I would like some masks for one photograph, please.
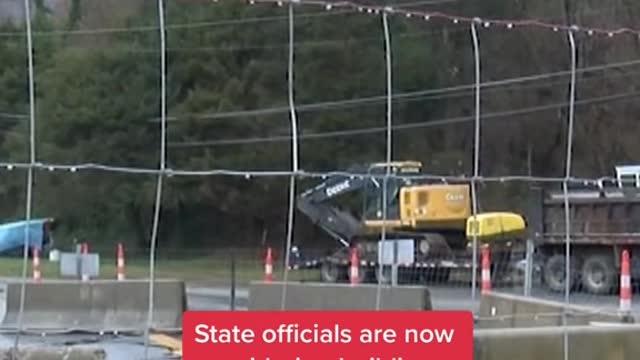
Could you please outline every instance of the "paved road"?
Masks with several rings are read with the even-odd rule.
[[[44,337],[40,336],[20,336],[20,347],[45,346],[61,347],[68,346],[85,346],[103,348],[107,354],[107,359],[122,360],[129,359],[133,360],[144,359],[144,339],[140,337],[109,336],[85,335],[48,335]],[[173,359],[163,348],[149,347],[148,359],[166,360]],[[0,347],[9,347],[13,346],[15,337],[11,335],[2,335],[0,338]]]

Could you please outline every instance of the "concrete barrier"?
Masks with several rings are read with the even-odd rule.
[[[476,330],[474,336],[474,360],[517,360],[564,359],[564,329],[560,327],[544,327],[540,328],[533,328],[511,329],[507,331],[495,329]],[[618,325],[604,326],[579,326],[567,327],[568,360],[612,360],[637,359],[640,352],[640,325]]]
[[[557,326],[563,325],[563,314],[566,309],[567,317],[567,325],[587,325],[593,322],[634,323],[633,318],[612,312],[608,312],[586,307],[574,305],[567,306],[563,303],[507,294],[500,294],[495,292],[482,296],[476,324],[476,328],[513,328],[524,327]]]
[[[30,282],[26,283],[23,319],[23,330],[28,331],[37,331],[41,332],[54,331],[119,332],[143,330],[147,323],[149,291],[148,281],[142,280],[95,280],[86,282],[61,280],[36,283]],[[187,310],[186,293],[184,282],[176,280],[157,280],[155,284],[153,326],[158,331],[173,331],[181,328],[182,313]],[[19,281],[0,282],[0,330],[13,330],[17,328],[20,305],[20,295],[21,285]]]
[[[377,285],[362,284],[353,287],[348,284],[301,283],[287,283],[285,306],[286,310],[375,310]],[[383,286],[381,290],[381,310],[432,310],[430,294],[427,288],[418,286],[401,286],[395,287]],[[272,283],[252,282],[249,288],[249,310],[281,310],[283,283],[276,282]]]
[[[0,359],[31,360],[103,360],[107,358],[106,353],[103,349],[91,347],[77,347],[45,348],[27,347],[25,348],[19,348],[17,352],[14,352],[13,349],[0,349]]]

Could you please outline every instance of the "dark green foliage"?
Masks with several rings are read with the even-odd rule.
[[[67,28],[71,30],[77,28],[78,24],[81,19],[81,12],[82,14],[81,5],[81,0],[71,0],[71,2],[67,23]]]
[[[286,7],[245,5],[237,2],[218,4],[196,1],[169,1],[167,5],[168,83],[168,167],[176,169],[287,170],[291,167],[290,121],[287,93],[288,27]],[[128,16],[118,13],[120,24],[130,30],[90,34],[50,33],[57,27],[44,16],[36,19],[36,30],[49,34],[35,36],[37,159],[50,163],[100,163],[114,166],[156,168],[159,162],[160,68],[157,9],[147,1]],[[381,17],[356,14],[331,14],[307,6],[296,10],[295,97],[300,135],[378,128],[377,132],[303,140],[300,151],[302,168],[309,171],[343,170],[356,162],[383,161],[386,143],[385,64]],[[167,180],[164,196],[161,234],[163,246],[194,246],[259,245],[263,238],[278,246],[284,237],[288,182],[287,178],[175,177]],[[62,242],[84,237],[99,245],[126,240],[145,247],[149,237],[155,190],[155,177],[118,175],[101,172],[55,173],[41,172],[36,179],[35,212],[40,216],[60,217]],[[468,90],[403,98],[393,103],[393,123],[412,127],[394,132],[394,159],[421,159],[432,174],[471,173],[473,124],[470,120],[439,127],[423,127],[429,121],[473,116],[473,93]],[[400,94],[472,83],[474,79],[470,36],[467,25],[430,25],[419,20],[392,17],[393,93]],[[523,174],[530,170],[537,175],[558,175],[563,170],[565,107],[518,118],[487,119],[483,131],[481,170],[488,175]],[[483,81],[568,69],[566,40],[536,33],[482,30]],[[0,41],[0,137],[3,161],[28,161],[28,117],[4,114],[28,114],[25,38],[21,34]],[[615,162],[632,159],[635,142],[624,141],[604,152],[604,144],[615,142],[614,130],[604,131],[597,121],[616,120],[619,129],[625,128],[624,114],[631,105],[604,104],[599,108],[584,108],[577,113],[576,171],[584,175],[608,173]],[[483,92],[482,114],[566,101],[567,77],[553,85],[527,84],[528,90],[507,88]],[[539,17],[547,10],[556,12],[564,6],[493,1],[486,5],[460,4],[449,12],[500,17]],[[1,213],[4,218],[20,218],[24,211],[24,173],[16,172],[0,181]],[[114,18],[79,0],[72,0],[62,29],[88,30],[102,27],[100,18],[113,27]],[[487,190],[486,208],[508,209],[518,205],[518,187]],[[298,243],[311,244],[319,234],[301,216],[297,222]],[[581,64],[602,63],[597,43],[587,47],[581,38]],[[350,100],[378,96],[373,102],[304,109],[305,104]],[[584,87],[584,96],[602,96],[606,86]],[[241,111],[267,108],[279,111],[257,115]],[[635,50],[628,50],[614,61],[631,58]],[[298,192],[314,182],[300,181]],[[8,28],[4,32],[22,32],[21,28]],[[246,20],[269,17],[267,21]],[[260,141],[277,137],[281,141]],[[609,86],[621,84],[611,79]]]

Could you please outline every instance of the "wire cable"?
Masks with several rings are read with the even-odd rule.
[[[378,96],[365,97],[354,99],[330,101],[298,105],[296,106],[297,112],[302,112],[320,110],[324,110],[337,107],[345,108],[351,106],[359,106],[365,103],[381,103],[386,101],[386,95],[376,95]],[[184,116],[191,116],[199,120],[227,119],[231,118],[278,114],[288,112],[290,108],[286,107],[277,107],[247,110],[242,110],[209,114],[184,114]],[[481,89],[503,86],[564,76],[570,76],[572,71],[564,70],[565,71],[552,72],[485,82],[480,84]],[[415,97],[440,94],[459,91],[473,91],[476,85],[474,84],[465,84],[447,87],[400,93],[395,94],[391,97],[398,100]],[[629,60],[629,61],[607,64],[602,64],[583,68],[576,70],[577,74],[582,74],[586,73],[640,65],[640,60]],[[168,118],[169,121],[179,121],[177,117],[173,116]],[[157,121],[155,118],[150,121]]]
[[[28,118],[28,115],[24,114],[12,113],[2,112],[1,114],[0,112],[0,117],[4,118],[15,119],[23,119]]]
[[[330,176],[348,177],[352,179],[358,178],[369,178],[381,180],[387,175],[375,175],[364,173],[341,171],[311,171],[301,170],[297,173],[287,170],[240,170],[224,169],[192,170],[174,169],[168,168],[163,171],[158,169],[110,166],[99,164],[87,163],[72,165],[37,163],[32,167],[36,170],[51,171],[62,171],[74,173],[81,171],[96,171],[142,175],[157,176],[162,173],[169,177],[211,177],[216,176],[243,177],[248,180],[253,178],[282,177],[289,177],[293,175],[299,178],[326,179]],[[485,183],[529,182],[546,183],[556,183],[561,184],[567,180],[565,176],[557,177],[547,176],[504,175],[500,176],[479,176],[476,182]],[[438,181],[445,183],[468,182],[472,179],[464,174],[458,175],[447,175],[426,173],[417,175],[396,175],[392,173],[390,179]],[[574,184],[601,186],[605,183],[617,184],[618,179],[614,176],[603,176],[596,177],[573,177],[567,182]],[[10,162],[0,162],[0,167],[4,168],[9,171],[25,170],[32,166],[28,163]],[[622,184],[635,185],[635,180],[620,179]]]
[[[165,30],[197,29],[201,28],[232,25],[251,24],[266,22],[284,21],[287,20],[287,16],[266,16],[262,17],[258,17],[197,22],[193,23],[187,23],[167,24]],[[68,30],[36,31],[32,32],[34,36],[77,35],[88,35],[111,34],[141,32],[155,32],[160,31],[159,26],[135,26],[133,27],[123,27]],[[338,14],[345,14],[354,13],[354,10],[349,10],[338,11],[329,13],[327,12],[319,12],[297,15],[300,19],[321,17],[332,16]],[[23,36],[24,32],[0,32],[0,37]]]
[[[571,71],[558,71],[560,72],[545,73],[528,76],[509,78],[481,83],[480,87],[486,92],[497,91],[504,91],[500,86],[512,86],[512,90],[529,89],[564,84],[565,80],[555,80],[536,84],[520,85],[522,83],[531,82],[564,76],[571,76]],[[447,87],[400,93],[396,93],[391,97],[397,101],[407,102],[411,101],[443,99],[470,95],[475,90],[476,84],[467,84]],[[307,112],[345,108],[359,107],[367,103],[379,104],[386,101],[386,95],[371,97],[296,105],[296,112]],[[232,118],[279,114],[289,112],[289,107],[274,107],[270,108],[247,110],[240,110],[210,114],[202,114],[184,113],[184,117],[194,116],[199,120],[215,120]],[[603,64],[577,69],[577,74],[581,74],[614,69],[624,69],[635,66],[640,65],[640,60],[631,60],[629,61],[607,64]],[[583,79],[582,82],[599,80],[602,76],[608,79],[628,76],[636,71],[612,75],[602,74]],[[28,114],[16,114],[5,114],[14,118],[28,118]],[[182,121],[176,116],[167,116],[167,121]],[[152,118],[149,122],[159,122],[161,118]]]
[[[570,26],[543,21],[539,19],[483,19],[484,26],[499,25],[508,29],[512,29],[518,26],[527,26],[553,30],[555,32],[572,28],[590,35],[604,35],[610,37],[617,35],[626,34],[640,35],[640,30],[624,27],[613,29],[607,29],[575,25]],[[382,7],[369,5],[348,1],[314,1],[288,0],[285,2],[293,2],[305,5],[320,6],[328,12],[318,12],[298,15],[298,18],[309,18],[356,12],[378,15],[382,11]],[[409,3],[395,5],[388,10],[391,14],[395,13],[410,18],[422,18],[426,21],[434,19],[442,19],[457,24],[464,22],[471,23],[478,17],[472,16],[464,16],[440,12],[410,11],[401,8],[417,5],[422,2],[416,2],[415,4]],[[158,31],[158,26],[138,26],[136,27],[121,27],[80,30],[69,30],[39,31],[33,32],[33,36],[72,35],[103,34],[138,32],[149,32]],[[166,26],[167,30],[200,28],[205,27],[255,23],[286,20],[287,16],[264,17],[233,19],[181,24],[170,24]],[[253,5],[257,3],[276,4],[281,8],[286,0],[249,0],[248,4]],[[23,32],[0,32],[0,36],[23,36]],[[424,2],[432,5],[440,3],[453,2],[453,0],[435,0]]]
[[[502,91],[501,86],[514,86],[510,89],[529,89],[564,84],[565,80],[555,80],[536,84],[520,85],[522,83],[531,82],[564,76],[572,76],[569,70],[528,76],[509,78],[481,83],[480,86],[485,92]],[[444,99],[454,97],[466,96],[474,91],[476,84],[467,84],[447,87],[400,93],[396,93],[391,97],[397,101],[410,101]],[[305,104],[296,106],[297,112],[307,112],[345,108],[357,107],[367,103],[377,103],[386,102],[386,95],[380,96]],[[290,111],[288,107],[273,107],[260,109],[231,111],[212,114],[201,114],[185,113],[184,117],[194,116],[199,120],[210,120],[278,114]],[[582,74],[613,69],[624,69],[635,66],[640,65],[640,60],[631,60],[629,61],[607,64],[603,64],[577,69],[577,74]],[[583,82],[597,80],[601,77],[606,77],[607,79],[625,77],[634,72],[629,72],[613,75],[597,75],[598,79],[594,76],[582,80]],[[8,113],[2,113],[0,117],[5,116],[18,119],[28,118],[28,114]],[[178,116],[168,116],[166,121],[180,121]],[[160,122],[160,117],[148,120],[154,122]]]
[[[403,2],[393,5],[395,9],[396,8],[404,8],[417,6],[432,5],[442,4],[449,3],[454,3],[459,1],[457,0],[422,0],[424,1]]]
[[[378,15],[385,9],[385,11],[407,17],[420,17],[427,21],[435,18],[450,21],[455,24],[464,23],[472,23],[479,19],[485,27],[496,25],[510,29],[517,27],[532,27],[551,30],[555,32],[572,30],[578,32],[583,32],[591,36],[596,35],[605,35],[611,37],[624,34],[640,35],[640,30],[624,27],[613,29],[606,29],[591,27],[582,27],[577,25],[571,25],[557,24],[531,19],[483,19],[476,16],[469,17],[469,16],[456,15],[440,12],[410,11],[391,7],[387,7],[367,5],[352,1],[345,1],[331,2],[315,0],[286,0],[289,1],[295,1],[303,4],[323,7],[328,10],[335,8],[344,8],[357,9],[359,12]],[[251,0],[251,3],[276,3],[281,7],[284,0]]]
[[[288,49],[289,43],[272,43],[270,44],[254,44],[231,46],[211,46],[189,47],[176,47],[168,48],[167,52],[171,53],[190,52],[232,52]],[[293,45],[297,48],[314,48],[338,45],[350,45],[357,43],[372,42],[379,39],[372,37],[358,37],[360,38],[338,39],[308,40],[298,41]],[[112,47],[105,49],[91,47],[73,46],[67,47],[76,50],[86,50],[91,51],[102,50],[110,52],[119,51],[123,52],[144,53],[156,53],[157,49],[142,48],[135,46],[130,46]],[[407,33],[396,35],[396,37],[411,38],[439,35],[443,34],[443,30],[433,30],[431,31],[407,32]],[[466,31],[463,29],[450,29],[448,34]]]
[[[168,147],[179,148],[183,148],[211,146],[245,145],[249,144],[291,141],[291,136],[283,135],[278,136],[271,136],[247,138],[248,137],[203,141],[179,142],[170,142]],[[346,130],[330,131],[301,134],[297,137],[301,140],[312,140],[374,134],[385,131],[385,127],[381,126],[379,127],[365,127]],[[562,108],[570,104],[567,101],[503,111],[485,113],[483,116],[484,120],[524,115]],[[427,121],[407,123],[408,124],[395,124],[391,126],[395,130],[409,130],[459,124],[469,122],[475,120],[475,116],[460,116]],[[640,91],[633,91],[597,97],[586,98],[575,101],[575,105],[583,106],[613,101],[636,97],[640,95]],[[512,119],[509,121],[524,121]]]

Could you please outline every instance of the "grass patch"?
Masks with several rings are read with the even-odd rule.
[[[189,281],[197,281],[217,283],[229,283],[231,279],[231,267],[229,259],[224,259],[219,256],[184,258],[172,259],[162,258],[156,259],[156,278],[174,278]],[[239,259],[236,263],[236,282],[240,284],[246,284],[251,281],[264,279],[264,266],[258,262]],[[131,279],[149,278],[149,264],[148,259],[131,259],[126,261],[125,268],[126,277]],[[0,277],[20,277],[22,272],[22,258],[0,258]],[[59,262],[52,262],[45,258],[41,258],[40,267],[42,279],[61,279]],[[115,258],[100,257],[100,279],[115,279],[117,275]],[[319,279],[319,274],[317,270],[296,270],[289,273],[289,279],[293,281],[314,280]],[[275,265],[274,270],[274,278],[277,280],[282,278],[282,267]],[[32,262],[29,258],[28,269],[28,276],[32,278]]]

